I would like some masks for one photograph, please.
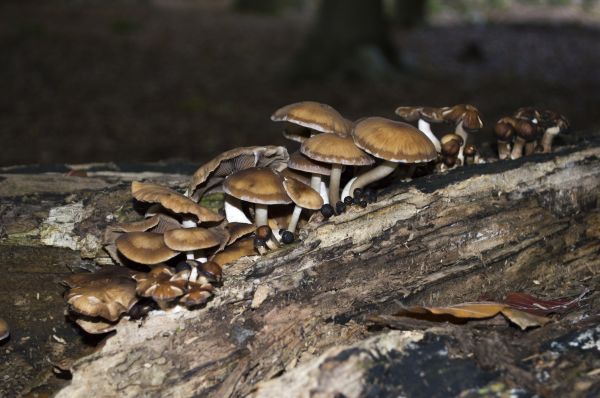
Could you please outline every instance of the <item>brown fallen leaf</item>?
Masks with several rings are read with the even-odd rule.
[[[529,313],[513,308],[506,304],[494,302],[472,302],[440,307],[431,307],[415,306],[402,308],[392,316],[397,317],[412,317],[434,321],[438,321],[453,320],[447,317],[455,318],[457,320],[463,319],[466,320],[491,318],[500,314],[504,315],[509,321],[517,325],[523,330],[532,327],[542,326],[549,322],[550,318]]]

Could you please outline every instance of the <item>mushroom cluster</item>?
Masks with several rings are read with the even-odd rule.
[[[499,159],[517,159],[525,155],[529,155],[535,152],[550,153],[552,150],[552,144],[555,137],[568,131],[569,127],[569,123],[565,116],[550,110],[542,110],[532,107],[524,107],[518,109],[512,116],[504,117],[497,121],[494,127],[494,131],[498,145],[498,153]]]
[[[483,128],[480,112],[472,104],[440,108],[424,107],[398,107],[395,112],[406,121],[418,123],[418,128],[407,123],[379,117],[367,117],[351,122],[329,105],[308,101],[287,105],[275,111],[271,117],[273,121],[285,123],[283,136],[300,145],[290,156],[285,146],[259,146],[236,148],[218,155],[197,169],[184,192],[150,182],[134,181],[131,185],[132,196],[144,213],[143,219],[109,226],[105,234],[105,248],[117,265],[105,266],[98,272],[72,275],[64,281],[69,288],[65,297],[75,321],[89,333],[104,333],[113,329],[117,321],[125,315],[136,318],[152,308],[168,309],[177,306],[192,308],[208,302],[223,278],[223,267],[244,256],[265,254],[295,240],[299,229],[316,213],[314,220],[327,219],[352,207],[363,208],[377,200],[376,186],[398,174],[397,169],[407,170],[410,177],[417,166],[422,165],[444,171],[459,165],[479,163],[477,147],[468,143],[468,135]],[[544,151],[549,150],[553,137],[568,125],[565,118],[552,112],[523,108],[512,117],[503,119],[495,126],[502,157],[530,151],[529,143],[538,139],[537,130],[544,129],[541,145]],[[455,130],[438,140],[430,128],[430,123],[451,123]],[[213,192],[223,196],[222,206],[219,211],[202,206],[203,200]]]

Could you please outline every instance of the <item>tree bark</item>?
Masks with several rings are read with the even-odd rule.
[[[324,223],[316,215],[303,232],[299,243],[260,257],[243,258],[225,269],[224,284],[205,308],[193,311],[154,312],[142,321],[121,320],[116,332],[98,352],[75,362],[72,382],[57,397],[115,396],[278,396],[369,396],[414,393],[419,386],[436,386],[458,393],[493,382],[538,393],[594,388],[593,373],[587,388],[575,376],[594,370],[595,350],[579,350],[572,358],[566,341],[560,355],[580,367],[570,373],[559,367],[536,369],[540,362],[527,359],[530,355],[542,355],[550,349],[543,345],[578,332],[595,331],[594,317],[584,317],[584,313],[598,314],[600,299],[595,292],[576,316],[561,319],[535,331],[521,332],[498,320],[462,325],[390,321],[389,326],[410,331],[394,332],[368,322],[366,315],[391,313],[401,304],[440,305],[500,297],[513,290],[558,298],[598,285],[600,272],[600,142],[585,147],[565,149],[558,153],[467,167],[386,188],[378,202],[364,209],[355,208]],[[127,200],[128,188],[117,175],[110,178],[90,178],[84,183],[97,188],[71,193],[70,201],[81,204],[84,214],[66,234],[71,237],[96,236]],[[17,176],[2,176],[0,194],[9,185],[18,187]],[[542,383],[536,374],[544,370],[555,378]],[[446,369],[461,369],[461,380],[452,379]],[[11,222],[5,225],[5,236],[16,240]],[[161,177],[165,180],[185,182],[184,177]],[[37,176],[36,189],[41,190],[43,177]],[[81,249],[81,239],[75,239],[75,249]]]

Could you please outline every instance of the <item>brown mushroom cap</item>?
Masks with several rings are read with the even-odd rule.
[[[187,307],[190,307],[206,303],[211,296],[214,289],[211,284],[205,283],[189,282],[189,289],[187,293],[180,298],[179,302],[183,304]]]
[[[539,134],[539,127],[528,120],[524,119],[519,119],[515,126],[515,131],[518,136],[522,138],[526,141],[533,141],[537,139]]]
[[[277,173],[271,169],[267,168],[252,168],[243,170],[231,175],[224,180],[223,187],[224,192],[234,197],[247,202],[270,205],[275,204],[290,204],[291,200],[286,193],[283,187],[283,178]]]
[[[286,139],[297,142],[301,143],[305,140],[309,138],[314,134],[311,129],[306,127],[290,123],[286,123],[286,125],[282,134]]]
[[[224,152],[198,168],[192,177],[188,191],[190,196],[194,193],[194,198],[200,198],[206,190],[213,186],[221,183],[224,178],[234,173],[248,168],[259,167],[268,167],[273,169],[279,171],[286,167],[289,156],[286,148],[279,146],[254,146],[237,148]]]
[[[99,319],[87,319],[77,317],[75,321],[84,331],[90,334],[103,334],[108,333],[116,329],[117,323],[109,322]]]
[[[180,253],[170,249],[164,242],[163,235],[150,232],[133,232],[126,233],[117,238],[115,242],[118,250],[122,254],[128,259],[141,264],[154,265],[169,260]]]
[[[257,227],[253,224],[241,223],[237,222],[233,222],[227,224],[226,228],[229,233],[228,246],[241,238],[250,234],[254,232]]]
[[[231,263],[237,260],[242,257],[256,255],[258,254],[254,246],[254,237],[247,237],[238,240],[226,248],[222,251],[214,255],[211,259],[222,267]]]
[[[414,122],[420,119],[424,120],[430,123],[436,123],[443,122],[444,120],[441,109],[432,107],[424,107],[420,106],[416,107],[406,106],[396,108],[395,113],[402,119],[410,122]]]
[[[10,333],[8,324],[7,323],[7,322],[0,318],[0,340],[2,340],[8,337]]]
[[[130,278],[116,278],[102,283],[96,283],[91,285],[73,288],[65,296],[67,302],[75,312],[92,317],[100,317],[112,322],[116,321],[122,314],[128,311],[137,302],[136,291],[136,284],[134,280]]]
[[[318,174],[328,176],[331,174],[331,169],[330,165],[324,163],[320,163],[305,156],[299,151],[295,151],[297,152],[292,153],[288,162],[288,168],[291,169],[313,174]]]
[[[560,130],[560,133],[564,132],[569,129],[569,121],[565,116],[553,111],[549,110],[543,110],[541,113],[540,126],[545,129],[553,127],[558,126]]]
[[[331,134],[319,134],[303,142],[300,149],[303,154],[311,159],[330,164],[337,164],[357,166],[364,166],[373,164],[374,160],[367,154],[360,150],[350,137],[346,138]]]
[[[414,127],[406,123],[391,120],[380,117],[369,117],[356,124],[353,134],[356,145],[365,151],[376,157],[393,162],[400,162],[413,163],[428,162],[437,158],[437,152],[433,144],[426,135]]]
[[[122,223],[111,226],[111,230],[118,232],[142,232],[147,231],[157,226],[160,222],[160,218],[158,214],[151,217],[136,221],[126,223]]]
[[[468,104],[462,104],[451,107],[441,108],[444,119],[457,124],[462,121],[463,127],[466,131],[475,131],[480,129],[483,127],[483,123],[481,119],[481,114],[477,108]]]
[[[473,144],[468,144],[470,145],[466,145],[463,152],[465,156],[475,156],[477,153],[477,149],[475,145]]]
[[[309,185],[311,180],[310,176],[307,176],[305,173],[301,172],[296,172],[288,168],[286,168],[279,173],[283,177],[292,178]]]
[[[155,184],[133,181],[132,184],[132,194],[134,198],[140,201],[152,203],[159,203],[165,208],[179,214],[191,214],[197,217],[199,222],[215,222],[223,220],[223,216],[217,214],[205,207],[200,205],[189,198],[169,188]]]
[[[138,273],[133,276],[137,282],[136,290],[138,295],[145,297],[151,297],[157,301],[170,301],[184,294],[188,280],[175,273],[167,266],[159,266],[154,268],[149,273]]]
[[[309,186],[293,179],[285,178],[283,184],[286,192],[295,204],[305,209],[316,210],[320,209],[323,205],[323,200],[319,193],[317,192]]]
[[[516,119],[509,117],[504,117],[497,121],[494,127],[494,132],[498,140],[505,141],[509,141],[512,139],[514,132],[514,128],[516,124]]]
[[[459,135],[455,134],[448,134],[441,138],[441,147],[442,151],[441,152],[444,157],[452,157],[457,156],[464,141]]]
[[[214,232],[208,229],[199,227],[193,228],[184,228],[171,230],[164,233],[164,242],[168,248],[178,251],[190,251],[203,249],[213,247],[219,245],[221,242],[220,237]]]
[[[537,108],[529,106],[530,107],[522,107],[520,108],[515,112],[513,116],[518,119],[525,119],[530,121],[536,124],[540,121],[541,117],[541,113]]]
[[[312,101],[304,101],[285,106],[275,111],[271,117],[271,121],[286,121],[324,133],[334,133],[341,136],[348,136],[352,128],[352,122],[344,118],[339,112],[329,105]]]

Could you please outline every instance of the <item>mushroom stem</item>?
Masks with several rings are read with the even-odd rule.
[[[531,141],[526,143],[524,149],[524,155],[530,155],[534,153],[537,146],[537,140],[535,141]]]
[[[197,223],[188,218],[184,218],[182,221],[182,227],[185,228],[192,228],[197,227]],[[192,251],[187,251],[186,254],[186,259],[189,260],[193,260],[195,259],[194,252]]]
[[[439,140],[433,133],[430,126],[430,123],[422,119],[418,119],[418,129],[422,132],[428,137],[435,147],[436,150],[439,154],[441,151],[441,144]]]
[[[510,142],[508,141],[497,140],[498,151],[498,155],[500,160],[503,160],[508,158],[511,152],[511,149]]]
[[[252,223],[241,209],[241,201],[238,199],[230,195],[226,195],[224,202],[224,207],[226,218],[229,223],[236,222],[249,224],[253,224]]]
[[[341,198],[343,199],[348,196],[352,196],[352,192],[350,190],[351,187],[354,182],[358,177],[352,177],[354,178],[350,179],[343,189],[342,191]]]
[[[353,183],[350,188],[349,192],[354,192],[354,190],[358,188],[362,188],[371,183],[379,180],[384,178],[389,175],[398,167],[398,163],[392,162],[386,160],[378,166],[359,176]]]
[[[259,227],[263,225],[268,225],[268,209],[267,205],[261,204],[255,204],[255,224],[258,228]]]
[[[327,186],[324,181],[321,181],[320,186],[319,193],[323,200],[324,204],[329,204],[329,202],[328,191]]]
[[[289,224],[287,229],[292,233],[294,233],[301,214],[303,208],[297,205],[294,208],[292,216]]]
[[[332,164],[331,174],[330,176],[329,199],[330,203],[333,205],[340,201],[340,196],[339,198],[340,190],[340,181],[343,168],[343,165],[339,164]]]
[[[523,154],[523,149],[526,142],[525,139],[522,138],[518,136],[515,139],[514,145],[512,149],[510,157],[512,158],[510,159],[519,159]]]
[[[463,121],[460,121],[457,125],[455,130],[455,134],[459,135],[463,140],[463,142],[459,150],[458,156],[457,157],[461,162],[462,165],[464,162],[464,156],[463,154],[464,148],[467,144],[468,134],[464,129],[463,125]]]
[[[324,201],[324,203],[328,203],[328,194],[325,185],[325,190],[322,189],[324,185],[322,180],[322,176],[318,174],[311,174],[310,186],[316,191],[319,192]]]
[[[554,126],[545,130],[545,131],[542,138],[541,144],[543,153],[550,153],[552,150],[552,145],[554,137],[560,132],[560,128],[558,126]]]

